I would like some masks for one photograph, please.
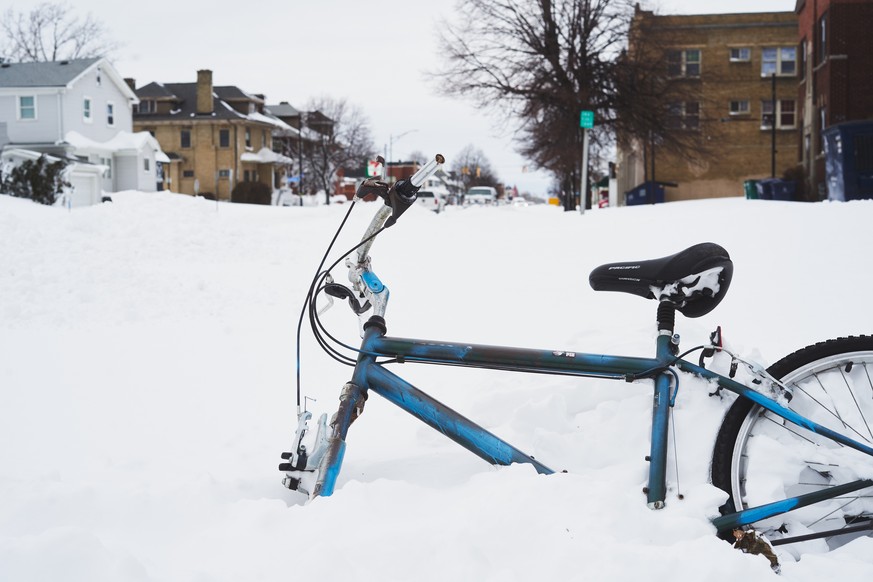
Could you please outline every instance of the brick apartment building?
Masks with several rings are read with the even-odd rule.
[[[637,136],[625,136],[617,153],[617,181],[620,195],[648,180],[677,184],[666,189],[666,201],[743,195],[743,181],[797,172],[798,110],[798,84],[797,15],[793,12],[703,15],[657,15],[637,8],[634,27],[650,37],[643,40],[654,45],[665,45],[664,73],[672,83],[683,83],[689,88],[687,100],[668,103],[667,112],[676,118],[669,131],[698,131],[711,152],[694,161],[661,151]]]
[[[822,131],[836,124],[860,120],[873,120],[873,4],[873,0],[797,0],[795,11],[798,19],[800,72],[798,96],[801,134],[798,147],[798,157],[802,165],[807,197],[817,199],[826,197]]]

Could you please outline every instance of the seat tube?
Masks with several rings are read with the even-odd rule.
[[[655,380],[653,403],[651,443],[650,453],[648,458],[650,462],[647,492],[647,504],[652,509],[660,509],[664,507],[666,494],[666,470],[668,443],[669,413],[670,399],[670,374],[660,374]]]
[[[670,373],[662,372],[655,378],[654,387],[650,453],[648,459],[650,463],[648,486],[646,490],[648,507],[652,509],[660,509],[665,506],[666,490],[666,473],[668,442],[671,377]],[[673,355],[672,337],[674,329],[675,307],[663,301],[658,310],[658,322],[659,334],[657,340],[657,359],[663,362],[668,362]]]

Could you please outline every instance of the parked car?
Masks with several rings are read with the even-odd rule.
[[[444,209],[448,192],[443,192],[437,189],[430,189],[426,190],[422,189],[417,193],[417,203],[439,214]]]
[[[485,204],[495,204],[497,197],[497,191],[494,187],[478,186],[469,189],[464,197],[464,205]]]

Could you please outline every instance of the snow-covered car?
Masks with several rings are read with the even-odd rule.
[[[300,196],[286,189],[281,189],[276,196],[276,205],[281,206],[302,206],[303,202]]]
[[[442,192],[436,189],[423,189],[418,192],[416,203],[425,207],[439,214],[444,208],[446,203],[447,192]]]

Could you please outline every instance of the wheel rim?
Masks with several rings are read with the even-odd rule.
[[[731,493],[739,510],[862,478],[873,478],[873,463],[869,456],[816,435],[791,424],[755,404],[747,415],[739,430],[732,457]],[[795,394],[788,407],[819,423],[873,447],[873,351],[859,351],[822,358],[793,370],[781,379]],[[765,531],[771,539],[839,529],[873,517],[873,489],[869,488],[754,524],[756,528]],[[847,541],[836,536],[825,541],[831,548]]]

